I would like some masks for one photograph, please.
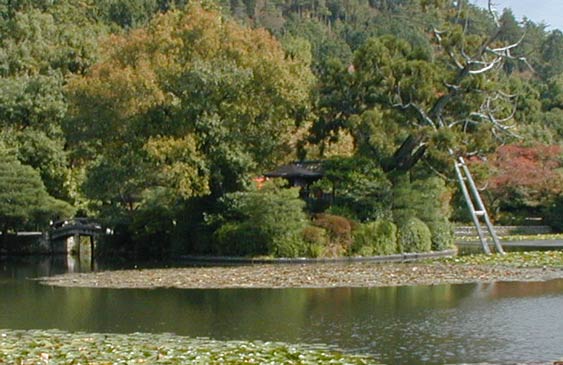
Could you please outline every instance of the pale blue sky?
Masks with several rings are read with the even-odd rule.
[[[544,22],[546,24],[551,27],[547,29],[559,29],[563,31],[563,0],[492,0],[496,7],[501,13],[504,8],[511,8],[517,20],[521,20],[524,16],[536,23]],[[487,6],[488,2],[487,0],[471,0],[472,3],[485,7]]]

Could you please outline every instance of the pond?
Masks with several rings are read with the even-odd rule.
[[[68,331],[115,333],[147,332],[152,333],[172,333],[194,337],[206,337],[219,340],[257,340],[330,345],[349,352],[372,355],[386,364],[500,363],[531,362],[549,363],[563,358],[563,280],[532,283],[506,283],[377,288],[299,289],[241,289],[203,290],[155,289],[151,290],[60,288],[42,286],[29,278],[65,272],[65,266],[49,259],[38,261],[0,261],[0,328],[15,329],[58,329]]]

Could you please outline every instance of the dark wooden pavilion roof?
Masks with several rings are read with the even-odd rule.
[[[264,176],[269,177],[297,178],[301,178],[316,179],[322,178],[324,174],[321,167],[321,163],[317,161],[300,161],[281,166],[272,171],[265,173]]]

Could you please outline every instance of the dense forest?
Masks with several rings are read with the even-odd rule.
[[[198,254],[297,256],[367,255],[444,249],[452,244],[452,221],[468,220],[454,180],[452,156],[464,156],[469,162],[495,221],[501,224],[521,223],[534,216],[558,229],[563,228],[561,145],[563,134],[563,33],[532,21],[518,22],[510,10],[480,9],[462,0],[213,0],[198,2],[163,0],[0,0],[0,231],[45,229],[50,221],[75,216],[94,217],[115,232],[100,252],[134,252],[141,255]],[[297,160],[321,161],[325,177],[309,187],[316,192],[334,192],[330,201],[302,201],[297,190],[275,180],[257,184],[255,179],[278,166]]]

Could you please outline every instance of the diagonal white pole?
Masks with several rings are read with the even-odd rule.
[[[478,216],[482,216],[484,218],[487,229],[494,242],[495,246],[497,252],[503,255],[505,254],[499,239],[493,226],[475,183],[469,170],[462,157],[459,157],[460,164],[463,170],[472,194],[477,206],[479,210],[475,212]]]

